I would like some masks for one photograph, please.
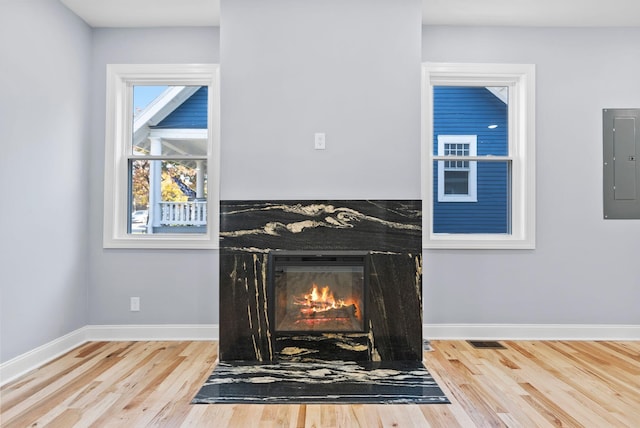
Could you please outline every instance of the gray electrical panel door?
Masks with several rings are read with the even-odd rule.
[[[639,163],[640,153],[640,109],[603,109],[603,175],[604,219],[640,219],[640,167]]]

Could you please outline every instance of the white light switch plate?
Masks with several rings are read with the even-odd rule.
[[[323,150],[326,148],[325,141],[325,133],[315,133],[314,136],[314,146],[316,150]]]

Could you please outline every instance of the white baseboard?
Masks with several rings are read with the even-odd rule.
[[[218,340],[219,336],[219,324],[193,324],[177,325],[90,325],[86,327],[89,333],[89,340],[94,341],[142,341],[165,340],[169,341],[176,340]]]
[[[65,335],[5,362],[0,365],[0,386],[9,382],[89,341],[107,341],[182,340],[217,340],[219,336],[219,324],[205,324],[203,325],[88,325]]]
[[[82,327],[63,336],[5,362],[0,365],[0,386],[5,384],[54,359],[66,353],[87,341],[87,327]]]
[[[576,324],[423,324],[423,338],[431,340],[592,340],[635,340],[640,340],[640,325],[598,325]]]
[[[219,340],[219,324],[197,324],[195,325],[88,325],[16,357],[0,365],[0,386],[5,384],[89,341],[133,341],[156,340]],[[457,339],[462,340],[474,339],[482,340],[640,340],[640,325],[609,325],[523,324],[424,324],[423,329],[423,338],[431,340]]]

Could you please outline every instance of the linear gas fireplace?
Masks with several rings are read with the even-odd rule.
[[[268,306],[271,310],[275,333],[365,333],[366,324],[366,287],[368,270],[366,268],[366,252],[298,252],[278,251],[271,253],[269,264],[271,268],[268,291],[269,301]]]

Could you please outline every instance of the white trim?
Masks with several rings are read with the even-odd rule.
[[[87,342],[96,341],[107,341],[214,340],[220,340],[220,324],[153,324],[151,325],[88,325],[0,364],[0,387],[70,351]],[[422,337],[429,340],[600,340],[636,341],[640,340],[640,325],[612,324],[423,324]]]
[[[177,325],[93,325],[87,326],[89,333],[90,340],[109,341],[148,341],[163,340],[167,341],[180,340],[193,340],[197,341],[204,340],[219,340],[219,324],[179,324]]]
[[[431,340],[581,340],[596,341],[600,340],[617,341],[640,341],[640,325],[576,324],[423,324],[423,338]]]
[[[21,376],[90,341],[179,341],[183,340],[206,341],[219,340],[219,324],[180,325],[89,325],[81,328],[0,364],[0,386],[5,384]]]
[[[504,104],[508,104],[508,88],[506,87],[486,87],[486,89],[490,91],[494,96],[501,100]]]
[[[88,341],[87,336],[87,327],[85,326],[18,356],[1,364],[0,365],[0,385],[3,385],[56,358],[68,352],[82,344]]]
[[[154,129],[150,131],[149,136],[151,138],[158,138],[170,140],[173,139],[193,139],[206,140],[208,137],[208,129]]]
[[[88,325],[65,335],[5,362],[0,365],[0,386],[5,384],[43,365],[89,341],[177,341],[184,340],[207,341],[219,340],[219,324],[175,324],[171,325]],[[640,341],[640,325],[545,324],[423,324],[423,338],[431,340],[467,340],[471,339],[494,340],[585,340]]]
[[[422,69],[422,189],[423,213],[423,249],[535,249],[535,65],[528,64],[424,63]],[[512,160],[511,191],[511,234],[437,234],[433,232],[433,160],[433,86],[509,86],[509,156]]]
[[[219,245],[219,233],[220,115],[220,99],[219,68],[218,64],[108,64],[107,69],[107,98],[105,144],[104,213],[103,238],[103,248],[217,249]],[[128,160],[131,153],[132,115],[131,108],[132,86],[138,84],[200,86],[210,87],[208,99],[208,122],[210,131],[207,135],[208,143],[207,156],[208,182],[207,196],[208,206],[207,233],[143,234],[131,234],[127,233],[128,219]]]

